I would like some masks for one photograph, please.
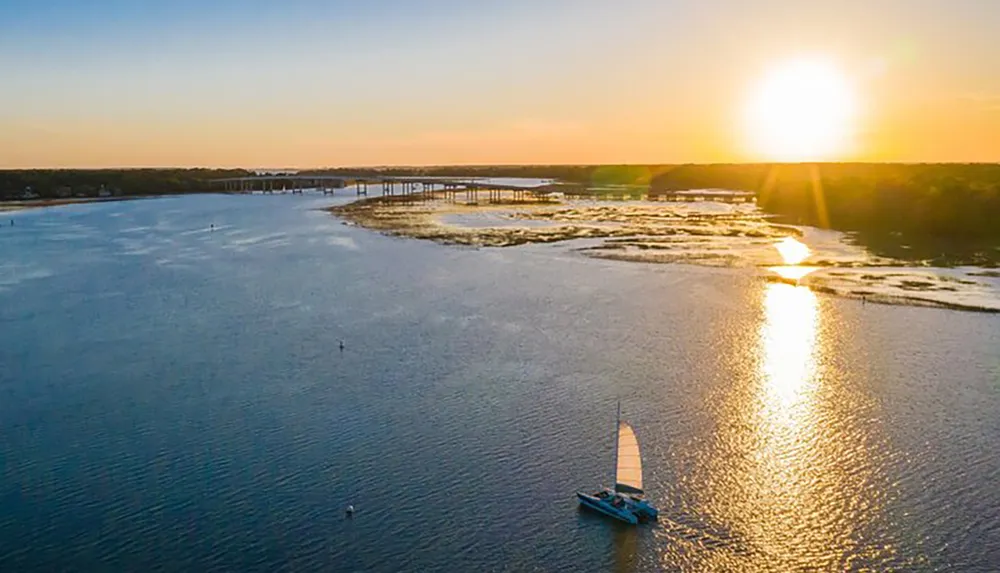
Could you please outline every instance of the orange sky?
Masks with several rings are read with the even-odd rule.
[[[805,3],[790,0],[622,1],[513,1],[502,6],[475,7],[441,0],[418,9],[389,0],[377,0],[369,7],[299,0],[261,16],[231,8],[195,18],[182,6],[159,18],[135,8],[131,25],[112,28],[103,19],[29,20],[23,10],[0,17],[0,126],[0,167],[207,166],[308,166],[528,163],[665,163],[772,160],[748,145],[742,112],[761,78],[785,61],[805,57],[832,61],[856,96],[858,112],[851,123],[852,145],[822,159],[894,161],[1000,161],[1000,61],[993,35],[1000,16],[1000,2],[984,0],[862,2],[853,0]],[[289,11],[297,17],[295,34],[264,33],[278,29]],[[326,32],[346,17],[356,24]],[[213,14],[228,25],[211,29]]]

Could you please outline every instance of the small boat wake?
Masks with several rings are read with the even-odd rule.
[[[661,515],[658,520],[660,526],[658,530],[659,534],[674,540],[681,540],[703,549],[716,550],[723,550],[738,555],[746,555],[752,552],[746,542],[737,535],[723,528],[680,516],[667,516]]]

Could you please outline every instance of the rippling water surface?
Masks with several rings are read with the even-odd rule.
[[[0,231],[0,571],[375,571],[936,570],[997,571],[1000,563],[1000,318],[985,314],[877,305],[832,298],[732,270],[591,260],[557,244],[475,250],[386,237],[342,224],[316,208],[329,202],[310,198],[206,196],[71,206],[16,214],[17,225]],[[619,398],[643,445],[647,491],[665,516],[657,526],[628,529],[578,510],[573,493],[610,483],[614,402]],[[358,508],[353,520],[342,516],[347,502]]]

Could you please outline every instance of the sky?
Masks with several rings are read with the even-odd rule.
[[[812,57],[832,64],[849,84],[856,101],[849,144],[823,160],[1000,162],[1000,2],[994,0],[371,0],[0,0],[0,168],[186,166],[294,167],[385,165],[666,163],[772,160],[749,143],[744,112],[760,80],[785,61]]]

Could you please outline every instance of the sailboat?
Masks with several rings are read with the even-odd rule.
[[[637,437],[631,425],[621,420],[619,401],[617,418],[615,458],[616,476],[614,488],[606,488],[592,495],[577,491],[577,496],[581,505],[633,525],[642,520],[656,519],[659,511],[644,498],[641,458]]]

